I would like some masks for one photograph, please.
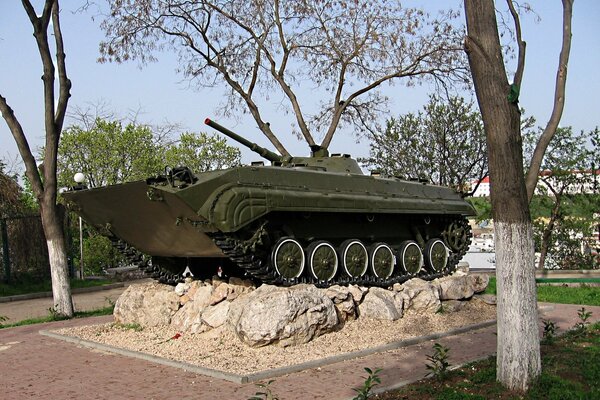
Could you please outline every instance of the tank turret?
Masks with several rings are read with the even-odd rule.
[[[318,145],[310,146],[311,152],[311,157],[299,157],[281,156],[248,140],[206,117],[205,124],[213,128],[247,147],[269,161],[275,166],[282,166],[287,167],[313,169],[332,172],[359,174],[363,174],[361,169],[356,160],[347,154],[334,154],[330,156],[328,150]]]

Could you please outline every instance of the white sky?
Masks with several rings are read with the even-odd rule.
[[[142,122],[148,123],[175,122],[192,131],[212,131],[203,125],[204,117],[210,117],[268,148],[273,148],[258,130],[250,117],[244,117],[240,123],[217,117],[214,110],[222,96],[223,89],[192,91],[175,71],[176,63],[173,56],[161,57],[158,62],[139,69],[135,62],[124,64],[97,64],[98,44],[102,37],[97,20],[93,21],[90,14],[74,14],[75,2],[62,0],[61,22],[67,57],[67,72],[73,84],[69,106],[74,107],[104,101],[117,113],[125,116],[128,110],[143,109]],[[1,0],[0,5],[0,93],[7,99],[23,126],[33,150],[44,142],[41,64],[29,22],[20,2]],[[567,84],[566,104],[561,126],[573,126],[575,130],[589,130],[600,125],[600,106],[597,97],[600,92],[598,69],[600,65],[600,2],[596,0],[577,0],[574,5],[573,37]],[[558,55],[560,50],[562,9],[560,0],[531,0],[531,4],[541,20],[528,16],[523,17],[523,33],[528,52],[520,102],[529,115],[535,116],[540,124],[545,124],[551,112]],[[418,111],[427,100],[428,86],[408,89],[398,84],[386,90],[386,94],[392,99],[390,113],[382,118]],[[292,118],[274,109],[267,113],[267,119],[286,147],[293,153],[305,156],[308,152],[307,146],[288,133]],[[368,155],[368,143],[357,144],[353,134],[338,132],[330,147],[330,152],[351,154],[358,157]],[[3,119],[0,119],[0,158],[13,158],[17,151],[11,134]],[[445,7],[458,3],[439,1],[427,2],[430,8],[440,3]],[[244,152],[244,162],[261,158],[249,152]],[[33,1],[39,9],[42,1]],[[514,66],[509,64],[509,70],[514,70]]]

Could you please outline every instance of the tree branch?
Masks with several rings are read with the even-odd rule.
[[[531,201],[537,184],[539,171],[543,160],[544,154],[550,142],[555,134],[563,112],[565,99],[565,90],[567,74],[567,68],[569,59],[572,33],[571,34],[572,11],[573,0],[563,0],[563,33],[562,46],[560,54],[555,84],[554,104],[551,116],[535,148],[525,180],[527,191],[528,200]]]

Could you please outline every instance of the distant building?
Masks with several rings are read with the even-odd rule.
[[[479,180],[479,185],[473,194],[473,197],[489,197],[490,195],[490,180],[489,176],[487,176],[480,181]],[[477,179],[471,183],[474,188],[477,183]]]
[[[570,172],[578,178],[588,177],[590,179],[578,179],[579,183],[572,184],[566,189],[566,193],[573,194],[592,194],[600,192],[600,170],[577,170]],[[473,194],[473,197],[490,197],[490,178],[488,176],[479,181],[479,185]],[[551,194],[546,185],[539,180],[536,189],[536,193],[540,195],[549,195]],[[545,170],[540,173],[540,178],[548,178],[551,182],[552,178],[552,171],[548,170]],[[471,181],[471,187],[476,187],[478,180]]]

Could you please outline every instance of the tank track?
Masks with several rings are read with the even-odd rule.
[[[181,274],[175,274],[170,271],[152,263],[151,258],[125,242],[115,237],[110,237],[111,243],[121,254],[128,264],[136,266],[145,274],[149,277],[156,280],[161,283],[175,285],[180,282],[183,282],[184,278]]]
[[[251,278],[267,284],[283,286],[290,286],[301,283],[312,284],[318,287],[328,287],[334,285],[351,285],[389,287],[396,283],[401,283],[416,277],[426,280],[432,280],[442,276],[448,275],[454,271],[459,261],[467,252],[472,236],[470,226],[465,218],[440,217],[449,227],[453,223],[464,231],[462,240],[465,242],[459,250],[451,253],[446,268],[441,272],[431,273],[424,268],[416,275],[405,274],[393,276],[387,279],[383,279],[373,276],[365,276],[358,278],[353,278],[339,275],[328,281],[320,281],[310,276],[304,276],[292,279],[288,279],[276,275],[269,261],[270,249],[248,247],[244,240],[235,237],[221,232],[210,234],[211,238],[226,256],[234,262]],[[173,285],[183,281],[185,277],[152,263],[150,258],[126,243],[116,238],[111,238],[112,244],[124,257],[129,264],[135,265],[147,275],[161,283]]]
[[[384,279],[373,276],[363,276],[359,278],[355,278],[339,275],[328,281],[320,281],[310,276],[304,276],[292,279],[287,279],[281,276],[277,276],[270,264],[269,257],[269,252],[264,249],[257,251],[246,246],[244,241],[233,236],[222,233],[215,233],[210,235],[214,242],[222,251],[228,257],[251,277],[268,284],[287,286],[303,283],[313,284],[318,287],[328,287],[334,285],[351,285],[389,287],[396,283],[401,283],[416,277],[426,280],[432,280],[452,273],[460,260],[467,252],[472,236],[470,227],[466,218],[440,217],[449,228],[453,222],[464,231],[465,244],[461,246],[459,250],[451,253],[446,268],[441,272],[431,273],[423,267],[417,275],[403,274]]]

